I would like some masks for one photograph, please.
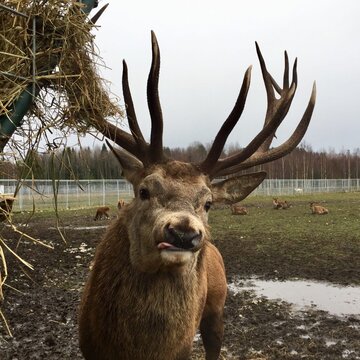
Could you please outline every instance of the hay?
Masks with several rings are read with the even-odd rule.
[[[60,145],[64,144],[69,133],[75,133],[81,135],[88,133],[100,123],[104,127],[106,123],[105,118],[122,118],[123,114],[110,92],[107,85],[96,70],[104,64],[95,50],[93,30],[95,26],[81,10],[82,4],[72,0],[2,0],[0,6],[0,116],[10,116],[13,105],[24,91],[34,92],[37,96],[16,133],[11,139],[10,148],[16,150],[8,154],[1,152],[0,156],[21,156],[26,163],[26,154],[37,150],[41,140],[45,140],[47,151],[53,151],[58,147],[54,132],[60,139]],[[7,268],[4,250],[11,254],[23,264],[32,269],[32,266],[19,256],[7,244],[5,239],[0,236],[0,323],[3,322],[10,337],[11,333],[1,309],[1,303],[3,298],[2,289],[7,277]],[[45,246],[47,245],[18,230],[11,220],[11,212],[14,198],[9,196],[0,196],[0,222],[4,222],[23,238]],[[17,12],[9,11],[4,6]]]
[[[122,112],[110,96],[107,86],[95,69],[103,63],[95,51],[92,31],[95,25],[90,22],[81,10],[82,4],[69,0],[4,0],[2,4],[27,16],[26,17],[15,14],[0,7],[0,115],[9,114],[11,109],[11,105],[25,89],[31,89],[34,82],[41,88],[40,94],[26,116],[32,121],[37,120],[40,128],[63,130],[68,127],[81,134],[85,134],[94,123],[106,117],[122,117]],[[36,30],[34,38],[33,25]]]

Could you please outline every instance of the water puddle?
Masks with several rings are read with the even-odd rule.
[[[74,227],[71,229],[78,230],[88,230],[103,229],[107,228],[107,225],[100,225],[98,226],[86,226]]]
[[[258,296],[264,296],[270,299],[278,299],[293,304],[296,309],[305,309],[309,307],[316,307],[316,309],[326,311],[333,315],[339,316],[350,315],[360,315],[360,286],[338,286],[322,282],[298,280],[278,281],[266,281],[253,278],[251,279],[236,279],[228,285],[229,291],[236,293],[245,290],[253,290]]]
[[[65,229],[80,230],[90,230],[103,229],[107,228],[107,225],[101,225],[97,226],[78,226],[80,227],[67,226],[61,227],[61,229]],[[56,230],[58,229],[54,227],[49,227],[49,229]]]

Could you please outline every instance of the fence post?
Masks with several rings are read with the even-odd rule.
[[[106,195],[105,183],[105,179],[102,180],[102,183],[103,187],[102,185],[103,193],[103,207],[105,204],[106,200],[105,193]]]
[[[91,204],[91,183],[89,179],[88,184],[88,205],[90,208]]]
[[[67,179],[66,182],[66,209],[69,209],[69,184]]]

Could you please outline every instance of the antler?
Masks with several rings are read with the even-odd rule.
[[[297,86],[297,58],[294,63],[292,73],[292,80],[289,84],[289,62],[287,52],[284,53],[285,65],[282,89],[267,70],[264,59],[256,42],[256,49],[260,64],[267,95],[267,109],[263,128],[245,148],[230,156],[219,159],[223,148],[229,135],[238,121],[243,111],[250,84],[251,72],[251,65],[245,73],[241,89],[234,107],[230,114],[220,129],[205,160],[196,166],[211,178],[221,175],[229,175],[245,169],[277,159],[291,152],[299,143],[303,137],[309,124],[315,104],[316,90],[314,82],[311,96],[305,112],[297,127],[289,139],[279,146],[269,149],[277,129],[287,114],[295,94]],[[123,61],[123,72],[122,83],[128,121],[131,135],[102,119],[95,125],[100,132],[139,159],[145,166],[155,163],[164,162],[168,160],[164,154],[162,141],[163,129],[163,121],[158,89],[160,62],[160,52],[156,37],[152,30],[151,34],[152,44],[152,62],[147,84],[147,97],[151,120],[151,128],[150,145],[146,142],[138,124],[129,86],[127,64]],[[275,91],[281,96],[276,99]]]
[[[139,126],[138,123],[134,106],[128,81],[128,69],[125,61],[123,61],[123,66],[122,85],[127,117],[131,134],[128,133],[105,121],[101,120],[94,126],[105,136],[113,141],[118,145],[137,157],[145,166],[155,163],[166,161],[166,158],[163,152],[162,136],[163,134],[163,121],[161,107],[159,99],[158,87],[160,63],[160,52],[156,37],[153,31],[151,32],[152,44],[152,63],[148,78],[147,89],[147,96],[152,125],[151,130],[150,145],[146,142]]]
[[[256,48],[261,68],[267,95],[267,108],[265,120],[263,128],[253,140],[243,149],[237,153],[223,159],[219,159],[220,154],[227,138],[231,131],[223,131],[224,126],[233,114],[238,118],[232,122],[236,123],[242,113],[236,111],[239,102],[244,103],[246,99],[247,92],[240,93],[239,97],[232,112],[217,135],[207,157],[199,166],[204,172],[208,173],[210,177],[233,174],[241,170],[245,169],[277,159],[291,152],[299,143],[303,137],[309,124],[315,104],[316,92],[316,87],[314,82],[312,93],[306,110],[302,118],[294,132],[288,140],[276,148],[269,149],[277,129],[287,114],[296,91],[297,83],[297,58],[293,66],[293,73],[291,85],[289,85],[289,64],[287,52],[285,50],[285,66],[283,78],[283,89],[278,85],[266,68],[265,62],[258,45],[256,42]],[[276,98],[275,91],[280,95],[279,99]]]

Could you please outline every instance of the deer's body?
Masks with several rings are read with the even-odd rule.
[[[255,138],[241,151],[225,158],[219,159],[227,138],[241,116],[250,83],[250,66],[246,72],[241,89],[233,109],[216,136],[207,156],[201,163],[186,163],[169,159],[164,152],[162,142],[163,122],[158,90],[160,53],[156,38],[152,32],[152,62],[147,85],[147,96],[151,122],[150,143],[145,140],[138,123],[128,82],[127,66],[124,62],[122,83],[130,134],[101,118],[93,125],[105,136],[117,143],[124,150],[114,149],[108,144],[119,161],[124,176],[133,186],[135,199],[119,212],[119,217],[110,227],[96,250],[95,260],[83,293],[80,309],[79,324],[80,347],[86,360],[189,360],[196,328],[200,328],[207,360],[219,359],[223,334],[223,311],[227,287],[222,257],[210,240],[208,221],[208,212],[213,202],[237,203],[253,191],[265,178],[266,172],[249,173],[230,177],[220,182],[211,182],[215,177],[234,174],[242,170],[274,160],[290,152],[301,140],[309,123],[315,102],[315,87],[305,113],[293,135],[285,143],[270,149],[275,132],[287,113],[297,86],[296,62],[293,69],[293,81],[289,84],[288,61],[286,54],[282,89],[267,71],[260,49],[256,46],[267,93],[268,105],[264,126]],[[274,96],[276,90],[281,97]]]
[[[282,207],[281,206],[279,203],[278,198],[273,198],[272,202],[273,206],[274,209],[278,209]]]
[[[206,178],[189,164],[171,162],[166,165],[158,166],[135,187],[146,185],[152,197],[144,200],[137,198],[124,209],[108,231],[97,249],[94,264],[84,292],[80,313],[80,345],[86,359],[123,359],[154,360],[189,359],[195,333],[199,326],[209,355],[208,359],[218,359],[223,333],[222,315],[227,290],[224,266],[221,255],[210,241],[207,223],[207,214],[203,207],[211,195]],[[187,231],[202,234],[195,246],[188,251],[184,250],[168,249],[170,240],[165,238],[169,227],[185,232]]]
[[[191,265],[183,269],[170,274],[166,272],[145,273],[134,270],[129,260],[129,245],[126,233],[119,239],[119,226],[125,220],[121,217],[110,229],[104,242],[100,245],[93,269],[85,293],[91,290],[91,298],[84,299],[81,311],[84,315],[80,322],[80,345],[86,359],[160,360],[189,359],[196,330],[198,329],[203,315],[206,328],[206,317],[213,320],[212,330],[216,341],[212,345],[219,349],[223,333],[222,313],[226,294],[226,284],[222,259],[215,247],[209,243],[200,254],[197,262],[192,265],[196,267],[190,271]],[[215,315],[211,313],[212,302],[217,303],[218,311]],[[111,286],[104,278],[111,278]],[[207,259],[211,259],[211,266],[209,266]],[[207,315],[205,308],[210,308]],[[216,359],[218,354],[211,358]],[[216,276],[216,281],[212,280]]]
[[[289,204],[286,200],[282,202],[281,205],[282,209],[289,209],[291,206],[290,202]]]
[[[277,198],[273,198],[273,208],[278,210],[279,209],[288,209],[291,207],[291,203],[290,205],[286,200],[284,201],[282,201]]]
[[[244,207],[239,204],[234,204],[232,205],[231,206],[231,211],[233,215],[246,215],[248,214],[248,210]]]
[[[312,214],[324,215],[329,213],[328,209],[313,202],[310,203],[310,207]]]
[[[14,201],[15,201],[15,197],[10,196],[6,195],[0,195],[0,223],[9,217],[12,210]]]
[[[110,208],[106,206],[101,206],[103,207],[99,207],[96,211],[95,218],[94,216],[94,221],[103,219],[104,218],[109,219],[109,216],[108,212],[110,211]]]

